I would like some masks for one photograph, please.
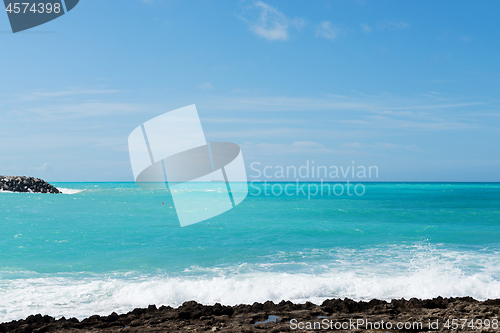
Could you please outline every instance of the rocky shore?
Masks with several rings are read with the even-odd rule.
[[[6,191],[17,192],[42,193],[61,193],[59,190],[50,184],[38,178],[29,177],[23,176],[0,176],[0,190]]]
[[[138,308],[126,314],[119,315],[114,313],[108,316],[93,316],[80,321],[75,318],[63,318],[56,320],[52,317],[39,315],[31,316],[23,320],[0,324],[0,332],[224,332],[322,332],[334,331],[367,332],[435,332],[454,331],[469,332],[480,330],[487,332],[499,332],[498,322],[500,315],[500,299],[480,302],[469,297],[463,298],[443,298],[440,297],[428,300],[413,299],[407,300],[402,299],[389,302],[378,300],[356,302],[349,299],[332,299],[324,301],[320,306],[311,303],[297,304],[287,301],[276,304],[271,301],[250,305],[225,306],[218,304],[211,306],[205,306],[193,301],[187,302],[177,308],[162,305],[159,309],[154,305],[142,309]]]

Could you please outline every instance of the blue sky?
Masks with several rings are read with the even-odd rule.
[[[247,166],[256,161],[263,165],[301,166],[309,161],[328,166],[377,165],[381,181],[500,181],[500,111],[498,98],[500,87],[498,1],[469,2],[443,1],[214,1],[126,0],[116,1],[82,0],[71,12],[51,22],[24,32],[11,34],[6,13],[0,15],[0,174],[33,175],[51,181],[133,181],[127,146],[128,134],[144,121],[175,108],[196,104],[208,141],[228,141],[240,144]]]

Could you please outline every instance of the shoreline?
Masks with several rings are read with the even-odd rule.
[[[337,330],[358,332],[363,331],[391,330],[416,332],[425,331],[450,331],[456,323],[461,331],[476,331],[480,325],[485,328],[487,322],[490,327],[489,331],[499,331],[500,299],[478,301],[470,297],[448,298],[437,297],[432,299],[394,299],[390,302],[374,299],[368,302],[345,299],[327,299],[320,306],[309,302],[297,304],[288,301],[282,301],[277,304],[270,301],[248,305],[225,306],[218,303],[210,306],[203,305],[193,301],[189,301],[176,308],[151,305],[147,308],[137,308],[125,314],[118,315],[114,312],[107,316],[94,315],[80,321],[75,318],[62,318],[57,320],[51,316],[32,315],[24,319],[0,324],[0,332],[86,332],[90,330],[101,332],[267,332],[312,331],[316,332]],[[399,324],[406,325],[406,329],[397,329]]]

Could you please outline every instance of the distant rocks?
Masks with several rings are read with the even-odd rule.
[[[61,193],[59,190],[50,184],[38,178],[29,177],[21,176],[0,176],[0,190],[6,191],[17,192],[40,193]]]

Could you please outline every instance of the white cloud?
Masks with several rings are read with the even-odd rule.
[[[407,117],[419,118],[425,123],[434,123],[431,127],[437,129],[447,123],[454,128],[461,127],[465,121],[456,119],[450,120],[454,118],[451,113],[445,111],[451,109],[471,109],[484,108],[489,102],[477,100],[476,101],[466,100],[449,97],[444,98],[440,96],[431,98],[411,98],[385,94],[352,96],[352,97],[330,95],[323,97],[292,97],[284,96],[235,98],[226,96],[222,97],[213,96],[199,103],[202,108],[213,110],[236,110],[257,112],[280,111],[284,112],[303,111],[309,112],[320,111],[329,111],[342,114],[348,111],[354,111],[359,115],[376,115],[399,119]],[[346,120],[367,125],[373,124],[374,119],[361,118],[353,120]],[[428,119],[425,114],[445,114],[447,119],[438,118]],[[422,129],[422,124],[413,124]],[[398,127],[406,126],[401,123]]]
[[[319,143],[310,141],[295,141],[291,143],[278,144],[272,143],[261,143],[255,144],[251,142],[246,142],[242,145],[242,149],[249,150],[258,150],[261,154],[265,154],[276,155],[279,151],[279,154],[300,153],[338,153],[339,151],[330,149],[326,147]]]
[[[235,118],[203,118],[202,121],[207,123],[224,124],[229,123],[234,124],[238,123],[239,124],[294,124],[296,125],[305,123],[302,119],[278,118],[269,118],[263,119],[262,117],[254,118],[248,118],[244,117],[240,118],[233,117]]]
[[[337,37],[341,30],[333,25],[332,22],[328,21],[324,21],[320,23],[320,24],[317,28],[316,32],[316,36],[321,37],[323,37],[329,39],[333,39]]]
[[[465,42],[471,42],[473,40],[472,37],[466,36],[468,35],[464,35],[460,37],[461,40]]]
[[[359,142],[347,142],[342,145],[345,147],[351,149],[356,148],[354,149],[359,149],[363,147],[363,144]]]
[[[366,33],[371,33],[373,30],[369,25],[365,24],[360,24],[361,30]]]
[[[51,171],[52,169],[51,165],[48,163],[43,163],[43,165],[39,167],[35,167],[31,168],[31,170],[44,172],[47,171]]]
[[[338,120],[339,123],[354,125],[354,126],[359,127],[386,129],[414,130],[419,131],[435,131],[458,130],[469,129],[477,127],[477,125],[463,122],[456,121],[451,119],[442,119],[428,120],[430,119],[410,120],[390,117],[380,116],[365,116],[361,119],[343,120]]]
[[[120,90],[98,89],[71,89],[69,90],[55,91],[49,92],[51,91],[35,91],[27,93],[23,93],[18,96],[23,100],[31,100],[46,99],[79,95],[105,94],[109,94],[118,92]]]
[[[252,128],[254,129],[242,130],[233,130],[214,132],[206,132],[207,137],[220,139],[223,138],[249,138],[274,137],[295,136],[300,129],[296,128],[274,128],[266,129]]]
[[[105,102],[86,102],[82,103],[57,105],[50,105],[42,107],[30,108],[18,111],[19,119],[21,121],[28,121],[30,122],[39,120],[50,121],[77,118],[102,117],[110,115],[122,115],[126,113],[136,113],[148,111],[152,107],[144,104],[121,103]]]
[[[197,86],[199,88],[204,91],[209,90],[215,89],[214,88],[214,87],[211,83],[207,82],[202,84],[201,84]]]
[[[258,18],[252,22],[244,18],[241,18],[245,21],[250,24],[250,30],[257,35],[270,41],[279,40],[289,40],[289,27],[294,27],[299,29],[305,25],[304,20],[299,18],[289,19],[284,14],[273,7],[261,1],[256,1],[251,9],[260,11],[259,12]]]
[[[350,149],[379,149],[384,150],[403,149],[420,152],[424,152],[423,151],[417,148],[415,144],[413,145],[408,145],[380,142],[371,144],[371,143],[350,142],[346,142],[342,144],[342,147]]]
[[[378,29],[397,30],[405,29],[410,27],[410,24],[402,20],[397,21],[391,20],[383,20],[385,21],[380,21],[376,24]]]
[[[309,141],[294,141],[292,144],[293,147],[300,148],[324,148],[323,145],[320,144],[315,142]]]
[[[350,100],[335,98],[308,98],[279,96],[277,97],[259,97],[237,98],[224,97],[210,100],[203,103],[206,107],[222,110],[241,110],[264,111],[301,111],[324,110],[350,110],[354,109],[361,110],[371,110],[373,107],[373,103],[365,103],[364,101]]]

